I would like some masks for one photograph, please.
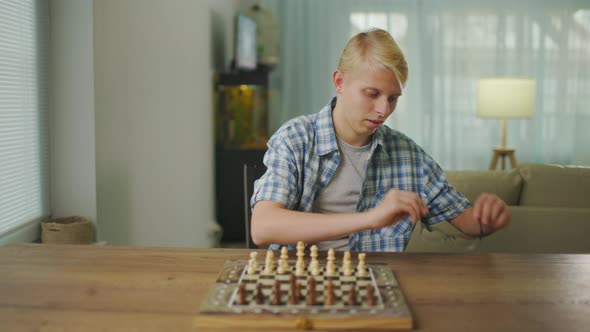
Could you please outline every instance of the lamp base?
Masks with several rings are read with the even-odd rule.
[[[501,159],[501,170],[505,170],[506,166],[506,158],[507,156],[510,160],[511,167],[513,168],[517,167],[517,163],[515,155],[515,149],[511,148],[501,147],[495,147],[494,150],[492,160],[489,167],[490,170],[495,170],[497,166],[499,159]]]

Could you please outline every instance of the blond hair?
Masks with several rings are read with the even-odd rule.
[[[352,71],[365,61],[372,65],[379,65],[391,70],[400,82],[402,89],[408,78],[408,67],[403,53],[393,38],[387,31],[380,29],[373,29],[366,32],[361,32],[350,39],[342,52],[338,66],[338,69],[344,73]]]

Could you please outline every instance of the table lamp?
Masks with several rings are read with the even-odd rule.
[[[515,150],[507,147],[507,119],[512,119],[531,118],[534,112],[535,106],[535,81],[531,79],[521,78],[500,77],[496,78],[486,78],[478,80],[477,103],[477,112],[479,117],[488,118],[502,119],[502,136],[501,146],[494,148],[493,156],[489,169],[494,171],[500,157],[502,162],[502,170],[505,170],[505,158],[509,156],[512,168],[516,167],[517,163],[515,155]]]

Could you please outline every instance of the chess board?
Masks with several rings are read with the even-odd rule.
[[[346,276],[339,272],[330,277],[325,275],[325,266],[321,266],[320,275],[313,276],[316,281],[316,305],[306,305],[308,281],[310,274],[295,277],[301,287],[302,300],[297,304],[289,304],[290,283],[291,273],[266,275],[262,274],[262,267],[254,274],[247,274],[248,261],[242,260],[226,261],[216,281],[201,306],[201,314],[209,320],[213,326],[240,328],[249,327],[256,329],[268,328],[299,329],[398,329],[411,329],[413,319],[399,286],[391,270],[384,264],[367,264],[368,277]],[[334,285],[334,304],[325,306],[325,291],[328,280]],[[272,289],[278,279],[281,291],[280,305],[271,305]],[[375,290],[375,302],[371,306],[365,301],[369,283]],[[239,284],[245,284],[245,302],[238,305],[237,296]],[[353,306],[349,302],[349,295],[351,287],[355,287],[357,302]],[[261,303],[257,303],[255,295],[259,283],[265,300]],[[294,261],[289,261],[291,272],[295,272]]]

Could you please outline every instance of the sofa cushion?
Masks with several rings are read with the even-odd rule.
[[[590,232],[590,208],[537,207],[509,206],[512,217],[511,223],[505,228],[491,235],[484,237],[479,248],[479,252],[510,253],[590,253],[590,243],[587,239]]]
[[[590,208],[590,167],[533,164],[522,164],[519,169],[524,182],[520,202],[521,206],[569,207],[582,208]]]
[[[509,205],[518,205],[522,184],[522,178],[517,170],[513,170],[508,172],[502,171],[452,171],[444,172],[447,180],[455,189],[462,193],[473,203],[481,193],[491,193],[496,195],[505,201]]]

